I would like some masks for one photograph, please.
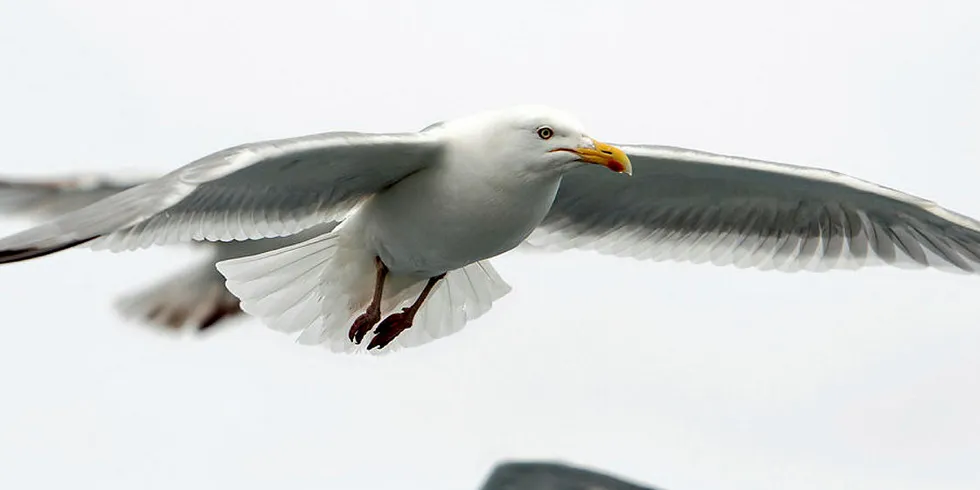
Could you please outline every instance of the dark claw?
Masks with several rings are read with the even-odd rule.
[[[349,331],[349,339],[357,344],[360,344],[364,337],[380,319],[380,314],[368,311],[364,313],[355,319],[352,326]]]
[[[415,316],[409,313],[410,309],[406,308],[400,313],[396,313],[389,316],[377,326],[374,332],[375,334],[368,346],[368,350],[376,348],[380,349],[385,347],[401,333],[412,326],[413,318]]]

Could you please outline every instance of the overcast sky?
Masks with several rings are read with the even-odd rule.
[[[195,258],[181,247],[118,254],[77,250],[1,268],[0,488],[196,489],[235,488],[454,490],[475,488],[499,458],[559,458],[672,490],[980,489],[980,279],[961,275],[888,269],[791,274],[601,257],[587,252],[542,255],[508,254],[493,261],[514,291],[457,335],[382,359],[329,354],[245,319],[202,339],[167,337],[118,318],[111,301]],[[786,2],[525,1],[459,2],[273,2],[170,0],[163,2],[34,0],[0,2],[0,173],[15,177],[97,171],[159,175],[213,151],[249,141],[333,130],[401,131],[482,109],[529,102],[550,104],[577,114],[596,138],[613,142],[657,143],[830,168],[936,200],[952,209],[980,218],[980,30],[980,3],[972,1]],[[10,233],[28,224],[4,220],[0,232]]]

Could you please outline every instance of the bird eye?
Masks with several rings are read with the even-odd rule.
[[[554,134],[553,129],[547,126],[543,126],[538,128],[536,132],[538,136],[542,139],[546,140],[551,138]]]

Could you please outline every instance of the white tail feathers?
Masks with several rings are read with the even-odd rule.
[[[353,320],[365,310],[372,296],[376,274],[374,258],[360,247],[348,242],[337,230],[297,244],[255,255],[217,262],[217,268],[226,279],[226,288],[241,300],[241,308],[275,330],[292,333],[301,332],[297,340],[303,344],[321,344],[335,352],[383,354],[402,348],[418,346],[459,331],[468,322],[487,312],[493,303],[511,290],[486,260],[450,272],[433,289],[415,318],[413,327],[403,332],[384,348],[367,351],[371,333],[359,345],[349,341],[348,333]],[[382,306],[383,317],[411,304],[421,291],[427,279],[389,274],[385,284]]]

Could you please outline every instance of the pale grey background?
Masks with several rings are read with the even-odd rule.
[[[200,342],[161,336],[118,319],[110,300],[194,257],[182,248],[122,254],[73,251],[0,269],[3,314],[0,338],[0,488],[199,489],[212,488],[473,489],[500,458],[561,458],[674,490],[973,489],[980,487],[980,302],[980,278],[886,269],[799,275],[597,257],[589,253],[503,256],[494,262],[515,291],[459,335],[384,359],[332,355],[245,320]],[[364,2],[38,1],[0,2],[0,173],[30,175],[94,170],[163,173],[212,151],[242,142],[331,130],[399,131],[484,108],[527,102],[547,103],[577,113],[596,137],[617,142],[660,143],[828,167],[928,197],[961,212],[980,217],[980,30],[980,4],[972,1],[643,2]],[[4,221],[0,232],[11,233],[27,223]]]

